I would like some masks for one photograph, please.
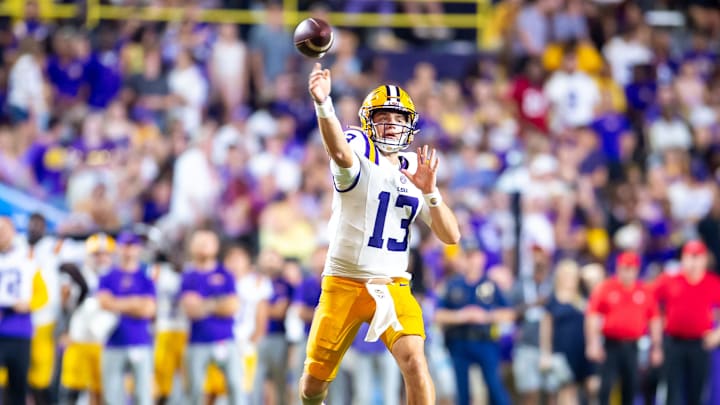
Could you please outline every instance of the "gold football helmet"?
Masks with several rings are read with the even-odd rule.
[[[99,252],[114,253],[116,244],[114,238],[106,234],[102,233],[95,233],[86,239],[85,244],[86,252],[89,254],[93,254]]]
[[[390,85],[381,85],[370,92],[365,99],[358,113],[362,128],[381,150],[387,153],[397,152],[406,148],[413,140],[414,136],[418,131],[416,128],[418,117],[414,104],[407,92],[398,86]],[[407,125],[395,124],[375,124],[372,119],[374,113],[381,110],[387,110],[404,114],[407,118]],[[384,131],[378,131],[379,125],[397,125],[403,128],[401,135],[397,138],[383,136]]]

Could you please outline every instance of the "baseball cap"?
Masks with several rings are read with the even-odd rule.
[[[701,255],[707,253],[707,247],[702,241],[698,240],[691,240],[685,244],[682,250],[682,255]]]
[[[126,231],[124,231],[118,236],[117,241],[118,244],[123,245],[142,244],[142,239],[136,234],[132,232]]]
[[[616,259],[616,263],[617,267],[632,267],[636,268],[640,266],[640,259],[639,255],[634,252],[627,251],[629,252],[624,252],[618,255]]]

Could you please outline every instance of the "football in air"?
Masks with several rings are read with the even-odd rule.
[[[324,20],[317,18],[307,18],[302,21],[296,26],[293,39],[295,45],[299,52],[308,57],[313,58],[322,58],[333,45],[334,37],[332,27]]]

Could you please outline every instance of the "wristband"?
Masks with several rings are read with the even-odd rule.
[[[329,118],[334,116],[335,112],[331,97],[327,96],[325,100],[321,103],[315,102],[315,108],[316,114],[318,118]]]
[[[438,207],[442,202],[443,201],[442,196],[438,190],[434,189],[431,193],[423,194],[423,198],[424,198],[426,204],[430,207]]]

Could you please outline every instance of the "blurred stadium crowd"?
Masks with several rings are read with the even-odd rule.
[[[487,51],[466,53],[468,33],[443,26],[431,16],[449,5],[442,2],[364,1],[300,2],[322,18],[330,10],[427,13],[426,26],[414,29],[336,29],[336,46],[321,62],[332,71],[335,106],[342,124],[358,125],[357,108],[367,92],[387,79],[405,87],[415,102],[421,119],[416,145],[431,144],[441,151],[439,185],[462,225],[462,246],[443,246],[420,227],[412,232],[414,288],[428,315],[428,356],[442,402],[455,404],[458,353],[433,317],[438,306],[453,310],[452,276],[480,270],[477,298],[486,309],[513,308],[513,316],[498,323],[485,320],[470,340],[488,343],[479,357],[490,358],[497,349],[497,361],[479,362],[489,394],[507,390],[513,403],[538,404],[538,391],[546,391],[552,401],[566,387],[585,404],[597,395],[599,366],[588,360],[582,321],[594,286],[614,274],[620,253],[638,253],[619,262],[636,268],[644,281],[684,271],[679,255],[685,242],[702,239],[685,253],[707,256],[710,273],[720,271],[720,70],[719,66],[720,6],[716,1],[507,0],[492,2]],[[45,280],[46,302],[35,318],[35,337],[50,343],[32,343],[30,383],[36,405],[74,397],[74,391],[99,390],[99,358],[75,354],[69,365],[64,361],[74,344],[98,342],[93,331],[73,337],[73,316],[95,292],[98,278],[114,258],[134,254],[127,246],[142,245],[141,259],[158,301],[152,317],[156,384],[147,389],[183,403],[182,378],[171,376],[183,364],[170,359],[183,346],[188,321],[177,311],[182,269],[206,255],[188,249],[188,238],[196,229],[212,229],[224,245],[215,255],[236,278],[241,309],[235,318],[235,338],[242,342],[243,391],[257,403],[290,403],[301,368],[303,345],[322,268],[332,193],[327,157],[318,137],[313,106],[305,89],[311,64],[295,51],[280,3],[252,1],[239,6],[266,10],[266,22],[251,26],[197,22],[199,3],[191,2],[182,21],[159,23],[134,20],[105,22],[90,32],[74,22],[39,20],[36,3],[28,0],[23,21],[0,21],[0,179],[4,214],[11,217],[19,231],[16,243],[26,243]],[[400,403],[400,375],[385,349],[359,341],[349,354],[339,380],[333,385],[330,403]],[[649,403],[668,386],[661,366],[650,360],[650,337],[639,338],[638,392]],[[573,336],[554,334],[552,341],[561,360],[542,363],[540,325],[546,313]],[[711,344],[703,349],[710,368],[704,403],[720,404],[720,360]],[[23,201],[39,201],[64,213],[59,220],[18,215]],[[572,326],[558,323],[558,307],[572,313]],[[709,298],[712,309],[695,302],[692,311],[713,312],[720,299]],[[417,55],[431,62],[405,63],[405,55]],[[571,289],[570,309],[557,300]],[[224,388],[207,385],[204,389],[219,396]],[[554,275],[559,262],[569,280]],[[2,227],[1,247],[12,230]],[[10,200],[8,190],[20,193],[19,200]],[[502,294],[484,291],[486,282]],[[266,378],[276,389],[261,389]],[[473,373],[472,392],[481,385]]]

